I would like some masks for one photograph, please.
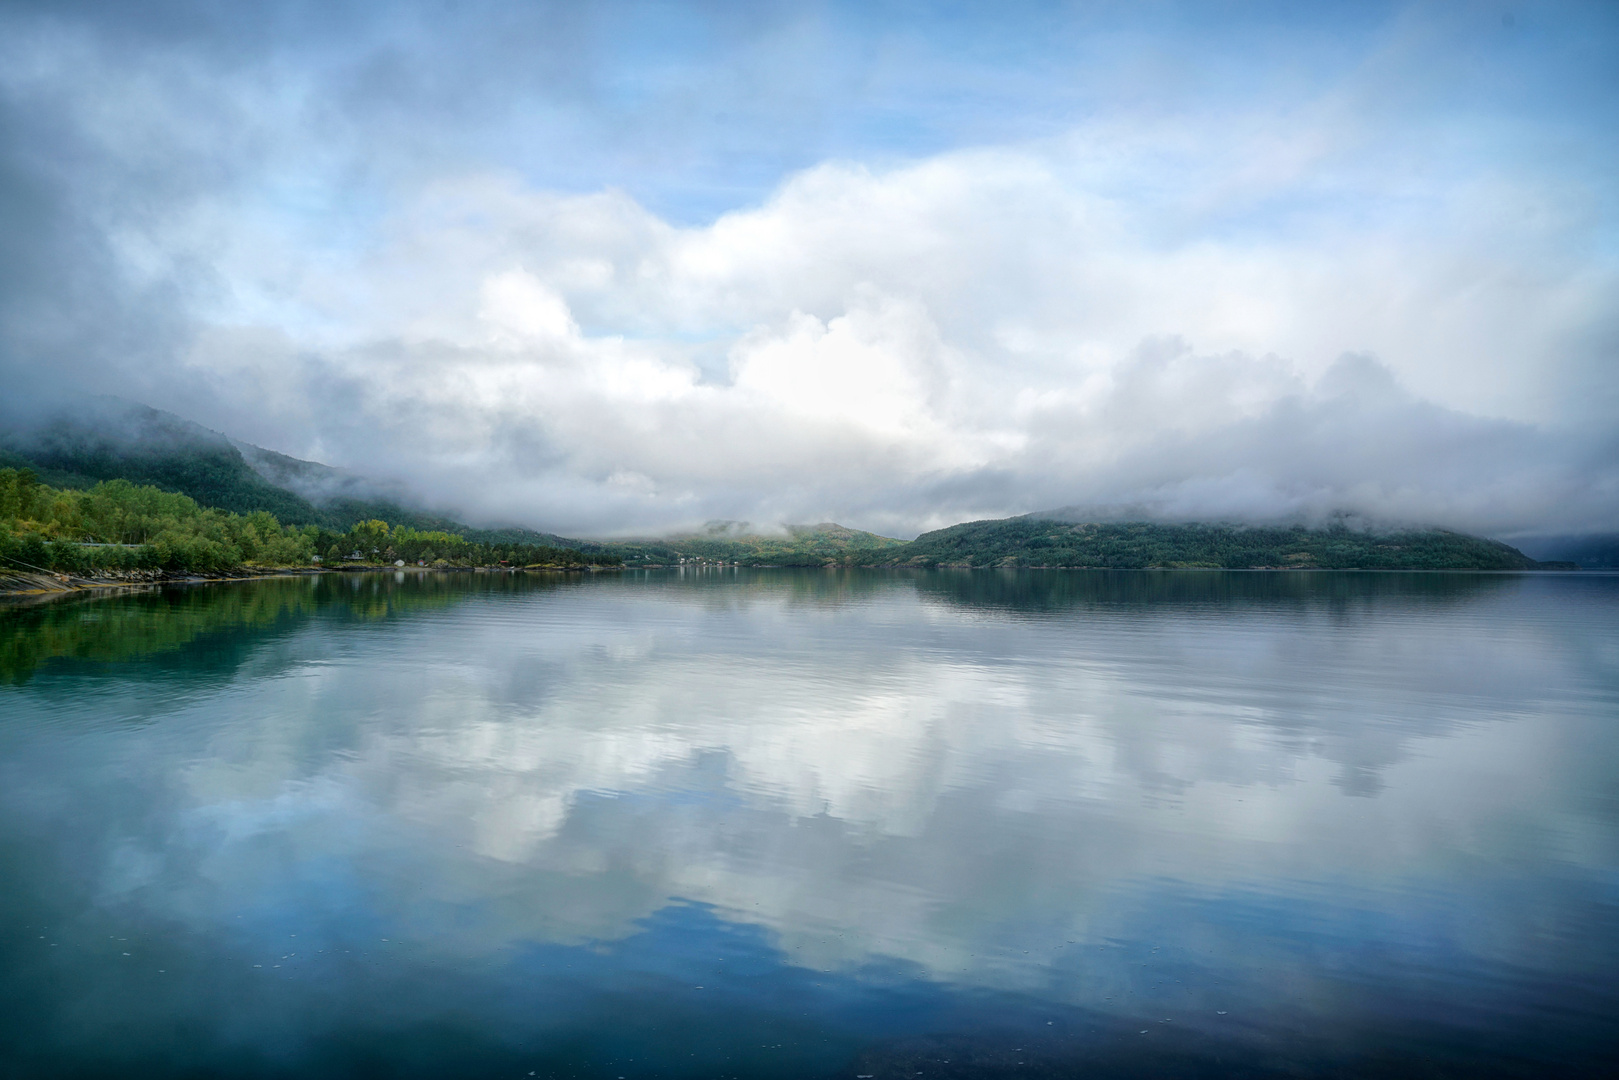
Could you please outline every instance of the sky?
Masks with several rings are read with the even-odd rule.
[[[0,374],[14,402],[107,392],[155,405],[268,448],[406,484],[471,520],[598,536],[650,534],[732,519],[762,528],[830,520],[899,537],[973,518],[1078,506],[1098,516],[1240,521],[1319,520],[1337,514],[1514,536],[1619,531],[1619,55],[1619,4],[747,3],[56,3],[0,2]]]

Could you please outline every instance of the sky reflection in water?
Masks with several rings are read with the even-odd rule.
[[[1599,1071],[1615,1050],[1619,989],[1619,577],[1471,575],[743,572],[571,579],[382,575],[246,583],[0,611],[0,918],[0,1050],[19,1076],[117,1068],[148,1072],[584,1076],[984,1076],[1453,1071],[1459,1074]]]

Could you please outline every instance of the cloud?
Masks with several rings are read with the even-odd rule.
[[[235,330],[220,329],[191,356],[191,371],[225,399],[249,386],[256,413],[294,371],[293,410],[317,402],[311,429],[350,464],[373,470],[403,467],[469,511],[583,532],[643,531],[722,517],[764,521],[834,518],[902,534],[967,518],[1083,503],[1169,517],[1317,517],[1339,511],[1503,533],[1539,527],[1600,528],[1619,518],[1614,442],[1572,408],[1544,417],[1545,350],[1599,321],[1600,297],[1614,282],[1588,268],[1506,288],[1395,224],[1357,239],[1308,231],[1287,239],[1153,243],[1139,222],[1146,209],[1080,187],[1070,147],[963,151],[885,171],[832,163],[790,178],[766,203],[687,228],[664,221],[621,193],[563,196],[492,175],[439,184],[390,222],[386,241],[341,272],[370,284],[366,302],[343,307],[319,274],[302,284],[308,322],[345,328],[312,350],[289,338],[261,370],[243,369]],[[1482,353],[1477,330],[1447,340],[1423,330],[1414,296],[1458,326],[1516,320],[1516,330]],[[1434,376],[1472,367],[1477,380],[1452,386]]]
[[[1193,49],[1196,36],[1102,12],[1014,37],[922,26],[886,53],[898,25],[831,6],[811,20],[781,8],[730,21],[704,9],[668,9],[666,21],[478,11],[438,22],[425,8],[382,22],[355,8],[198,24],[184,4],[134,29],[107,12],[16,9],[0,101],[5,209],[20,241],[0,272],[5,365],[16,381],[138,396],[271,448],[414,484],[430,499],[476,517],[595,535],[653,531],[721,518],[768,522],[832,519],[901,535],[971,517],[1075,505],[1173,517],[1309,517],[1339,511],[1499,533],[1614,528],[1619,521],[1617,265],[1607,181],[1614,142],[1567,91],[1605,29],[1549,13],[1530,48],[1492,19],[1416,6],[1348,28],[1281,22],[1210,29],[1317,59],[1307,72],[1256,56],[1251,77]],[[1094,62],[1084,77],[1064,75],[1063,48]]]

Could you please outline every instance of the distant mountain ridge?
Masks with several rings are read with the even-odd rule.
[[[1550,559],[1572,561],[1584,569],[1598,569],[1619,570],[1619,533],[1537,536],[1518,541],[1518,546],[1534,557]]]
[[[1368,530],[1335,525],[1325,527],[1070,521],[1060,511],[964,523],[924,534],[909,543],[828,524],[791,528],[782,536],[750,536],[733,528],[711,528],[700,534],[602,545],[630,566],[696,562],[753,566],[875,567],[879,568],[1256,569],[1518,570],[1575,569],[1574,563],[1540,562],[1504,543],[1439,529]]]
[[[828,522],[812,525],[787,526],[780,534],[762,535],[747,532],[747,522],[711,522],[702,532],[655,539],[604,542],[601,547],[623,558],[626,566],[663,565],[685,561],[736,563],[740,565],[773,566],[868,565],[865,561],[876,553],[901,546],[906,542]]]
[[[712,522],[700,532],[655,539],[591,542],[522,528],[478,529],[416,505],[402,485],[373,482],[356,474],[235,440],[163,410],[105,397],[67,412],[0,425],[0,467],[33,467],[43,481],[56,487],[87,488],[102,480],[124,479],[186,494],[200,503],[243,514],[265,509],[287,525],[314,525],[343,532],[363,519],[459,534],[474,542],[538,544],[620,556],[628,567],[700,562],[763,566],[965,567],[1460,569],[1507,570],[1574,568],[1573,562],[1539,562],[1510,545],[1441,529],[1263,526],[1222,523],[1087,522],[1073,509],[962,523],[903,541],[826,522],[759,535],[740,522]]]
[[[1440,529],[1361,530],[1339,525],[1317,528],[1302,526],[1254,526],[1218,523],[1088,522],[1069,520],[1068,510],[964,523],[925,534],[910,543],[883,551],[872,565],[896,566],[1027,567],[1129,569],[1259,569],[1464,569],[1491,570],[1574,569],[1574,563],[1540,562],[1504,543]]]

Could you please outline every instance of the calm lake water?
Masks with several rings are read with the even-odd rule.
[[[8,1076],[964,1077],[1601,1075],[1619,1057],[1619,576],[1033,572],[802,572],[781,570],[552,577],[374,574],[223,584],[0,610],[0,1074]]]

